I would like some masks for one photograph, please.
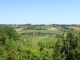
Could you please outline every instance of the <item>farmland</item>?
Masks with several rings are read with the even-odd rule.
[[[24,25],[20,25],[16,27],[16,31],[20,34],[22,35],[22,39],[25,40],[31,40],[33,44],[34,46],[34,44],[38,44],[38,42],[44,42],[53,41],[55,43],[57,41],[57,37],[58,38],[62,37],[60,36],[64,34],[64,35],[68,34],[66,33],[72,29],[69,27],[73,25],[56,25],[58,24],[50,25],[44,25],[46,24],[40,25],[36,25],[26,24]],[[74,33],[79,32],[74,29],[74,31],[73,29]],[[78,26],[74,26],[72,27],[76,27]]]

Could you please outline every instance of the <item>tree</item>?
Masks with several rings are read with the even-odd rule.
[[[1,45],[5,45],[7,38],[8,40],[8,36],[4,31],[4,29],[0,29],[0,43]]]
[[[3,60],[17,60],[18,56],[17,51],[16,45],[17,47],[16,41],[20,40],[19,39],[19,35],[13,27],[9,26],[5,26],[1,28],[0,31],[0,59]],[[4,58],[1,58],[2,57]]]
[[[76,56],[80,56],[77,54],[76,54],[79,50],[76,51],[77,48],[78,50],[78,40],[79,40],[77,35],[73,34],[73,32],[68,32],[67,36],[63,41],[63,45],[61,51],[62,54],[64,52],[66,56],[66,60],[76,60],[77,59],[78,60]]]
[[[2,28],[4,31],[4,33],[7,33],[5,34],[9,36],[9,39],[18,40],[19,40],[20,37],[18,36],[20,36],[13,27],[9,26],[5,26]]]
[[[55,44],[54,50],[53,57],[54,60],[65,60],[65,56],[63,57],[61,56],[65,54],[63,52],[61,55],[60,51],[61,53],[61,46],[62,48],[61,41],[59,39]]]
[[[0,45],[0,60],[6,60],[8,56],[8,52],[5,50],[4,46]]]
[[[0,44],[1,44],[5,45],[7,40],[19,40],[20,38],[20,36],[13,27],[9,26],[5,26],[1,28],[0,31]]]

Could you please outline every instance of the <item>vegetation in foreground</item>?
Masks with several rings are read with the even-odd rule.
[[[25,40],[21,38],[21,34],[20,36],[13,27],[8,26],[4,26],[0,28],[0,60],[79,60],[80,58],[80,42],[79,44],[80,40],[80,33],[74,33],[74,31],[69,32],[68,31],[66,36],[65,37],[63,33],[63,35],[60,36],[62,37],[56,38],[57,39],[56,42],[52,41],[53,40],[49,40],[46,42],[40,42],[40,41],[36,44],[33,45],[33,43],[31,39],[29,39]]]

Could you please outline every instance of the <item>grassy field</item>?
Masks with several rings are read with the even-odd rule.
[[[51,26],[47,25],[48,26],[38,26],[35,28],[41,27],[42,28],[46,28],[48,30],[26,30],[28,29],[25,30],[23,29],[29,26],[24,26],[20,28],[17,28],[16,30],[19,34],[33,32],[40,32],[44,34],[45,33],[53,33],[54,36],[58,34],[61,35],[64,33],[65,34],[66,34],[68,30],[67,30],[60,26],[53,26],[55,27]],[[44,35],[46,36],[40,35],[22,35],[22,39],[25,40],[31,40],[33,44],[37,44],[39,42],[46,42],[51,41],[55,43],[57,40],[57,38],[52,38],[48,36],[50,35]],[[75,34],[77,31],[74,30]],[[66,30],[65,31],[65,32],[62,31]],[[77,29],[77,28],[76,27],[76,29]],[[79,31],[79,28],[78,29]]]
[[[63,34],[63,32],[59,30],[59,31],[47,30],[20,30],[22,31],[18,31],[18,33],[22,33],[31,32],[37,32],[46,33],[50,33],[59,34]]]
[[[44,36],[38,35],[22,35],[22,38],[25,40],[31,40],[33,44],[33,45],[37,45],[39,43],[37,42],[42,42],[47,43],[45,42],[51,41],[55,43],[57,40],[57,38],[53,38],[49,37],[49,35]],[[62,34],[62,32],[61,31],[57,31],[45,30],[23,30],[20,32],[18,33],[22,33],[26,32],[24,33],[29,32],[35,32],[48,33],[54,33],[54,35],[60,33],[58,34]]]
[[[34,45],[35,45],[39,42],[42,42],[47,43],[45,42],[51,41],[55,43],[57,40],[57,38],[52,38],[47,35],[48,36],[40,36],[34,35],[36,36],[30,35],[31,36],[27,35],[22,35],[22,38],[27,41],[27,40],[31,40],[33,44]]]

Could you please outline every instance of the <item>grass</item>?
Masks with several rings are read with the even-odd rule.
[[[45,42],[45,43],[49,41],[53,41],[55,43],[57,40],[57,38],[52,38],[47,35],[46,36],[34,35],[22,35],[22,39],[31,39],[33,44],[34,45],[35,45],[39,42]],[[49,33],[53,33],[54,35],[58,34],[62,34],[64,33],[60,30],[56,31],[50,30],[22,30],[18,32],[18,33],[22,34],[21,33],[34,32]],[[56,28],[59,29],[60,29],[60,27]]]
[[[46,33],[50,33],[59,34],[63,34],[63,32],[62,31],[58,31],[48,30],[22,30],[17,32],[21,34],[22,33],[33,32],[37,32]]]
[[[56,42],[57,40],[57,38],[52,38],[47,35],[48,36],[44,36],[34,35],[22,35],[22,39],[31,39],[33,44],[37,44],[39,42],[46,42],[51,41]],[[63,34],[63,31],[60,31],[65,29],[63,29],[59,26],[55,27],[53,27],[54,28],[59,29],[57,31],[51,30],[22,30],[17,32],[21,34],[22,33],[32,32],[36,32],[47,33],[53,33],[54,35],[58,34],[62,35],[60,34]],[[46,28],[52,28],[52,27],[53,26],[46,26]],[[44,29],[44,26],[43,27]],[[66,34],[66,33],[65,32],[65,34]]]
[[[22,39],[24,40],[24,39],[28,40],[27,39],[32,41],[32,43],[35,47],[36,49],[37,47],[38,42],[42,42],[46,43],[46,42],[50,41],[54,42],[54,45],[57,40],[57,38],[53,38],[49,37],[49,35],[44,36],[38,35],[22,35]],[[60,26],[53,27],[51,26],[45,26],[47,27],[43,26],[41,27],[44,28],[48,28],[46,29],[51,28],[56,28],[57,30],[58,31],[52,30],[22,30],[18,31],[19,34],[24,33],[31,32],[35,32],[48,33],[53,33],[53,35],[59,34],[60,35],[64,34],[63,33],[66,35],[68,30],[70,29],[67,30],[65,29]],[[79,31],[74,30],[75,33]],[[65,30],[66,31],[65,34],[63,31]],[[25,25],[25,27],[26,27],[26,26]],[[38,25],[38,27],[39,27],[39,26]],[[62,30],[62,31],[61,32],[61,30]]]
[[[47,35],[48,36],[43,36],[31,35],[22,35],[22,38],[25,39],[30,39],[32,41],[33,45],[39,44],[37,43],[40,42],[44,42],[45,43],[49,41],[53,41],[55,43],[57,40],[57,38],[52,38]]]
[[[30,38],[28,39],[35,38],[41,37],[43,36],[33,35],[22,35],[22,38],[26,39]]]
[[[21,33],[32,32],[37,32],[37,30],[22,30],[17,33]]]

